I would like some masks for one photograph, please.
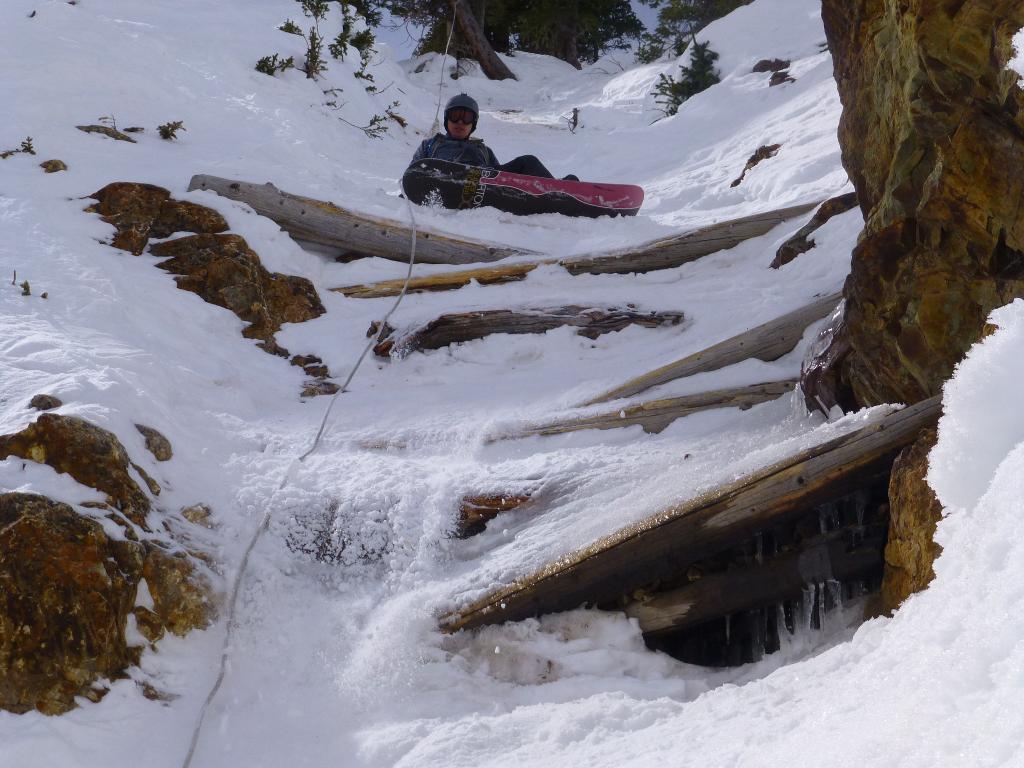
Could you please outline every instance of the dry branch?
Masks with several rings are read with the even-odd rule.
[[[460,504],[459,515],[456,526],[455,537],[464,539],[478,534],[484,531],[488,522],[500,514],[517,508],[530,500],[532,493],[521,493],[517,494],[499,494],[468,496],[463,498]]]
[[[296,239],[324,246],[340,248],[343,252],[408,262],[412,231],[405,223],[349,211],[331,203],[286,193],[268,183],[263,185],[197,174],[191,180],[189,190],[209,190],[228,198],[246,203],[258,213],[271,219]],[[418,231],[416,259],[422,263],[459,264],[495,261],[511,255],[530,252],[499,247],[477,241],[423,231],[421,227]]]
[[[562,557],[533,574],[489,594],[442,619],[442,627],[448,632],[575,608],[583,604],[609,604],[647,585],[677,577],[691,564],[771,526],[795,519],[817,504],[843,495],[869,474],[884,468],[897,450],[912,442],[923,428],[933,425],[940,414],[939,396],[895,412],[859,430],[799,452],[735,482],[711,490],[694,499],[669,508],[574,553]]]
[[[758,326],[705,349],[633,379],[582,404],[591,405],[633,395],[655,386],[680,378],[721,368],[751,358],[767,361],[775,360],[792,350],[800,340],[808,325],[829,313],[843,297],[839,292],[822,298],[807,306]]]
[[[796,383],[795,379],[720,390],[652,401],[590,416],[561,419],[489,438],[487,442],[541,435],[553,435],[587,429],[613,429],[640,424],[646,433],[658,433],[678,418],[697,412],[715,408],[736,407],[745,409],[757,404],[775,399],[793,390]]]
[[[401,334],[391,333],[373,348],[378,356],[403,356],[415,351],[441,348],[452,344],[481,338],[496,333],[518,334],[541,333],[563,326],[579,327],[578,334],[593,339],[602,334],[621,330],[631,324],[653,327],[678,324],[684,318],[681,312],[640,312],[628,309],[586,307],[570,305],[565,307],[513,310],[487,310],[443,315],[421,327]]]

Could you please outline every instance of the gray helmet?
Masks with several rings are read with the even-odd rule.
[[[473,112],[474,118],[472,126],[475,131],[479,115],[479,108],[477,102],[467,94],[462,93],[450,98],[444,109],[445,121],[447,125],[447,116],[449,111],[455,108],[466,108]]]

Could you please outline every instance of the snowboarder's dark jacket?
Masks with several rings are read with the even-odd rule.
[[[492,150],[486,146],[481,139],[470,138],[465,140],[460,140],[438,132],[434,137],[423,141],[414,156],[412,162],[422,159],[436,159],[489,168],[497,168],[500,164]]]

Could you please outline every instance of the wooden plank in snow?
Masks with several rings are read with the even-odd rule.
[[[756,214],[738,219],[722,222],[679,235],[651,242],[637,248],[627,249],[614,253],[570,258],[559,262],[573,274],[629,273],[649,271],[676,267],[714,252],[734,247],[745,240],[765,234],[782,222],[813,210],[820,204],[821,200],[814,202]]]
[[[539,265],[558,263],[552,259],[548,261],[525,263],[455,271],[410,279],[407,293],[442,291],[460,288],[474,281],[481,285],[493,285],[522,280]],[[375,298],[397,296],[401,291],[405,279],[394,279],[367,284],[353,285],[330,289],[352,298]]]
[[[717,408],[735,407],[746,409],[756,404],[776,399],[793,390],[797,380],[792,379],[713,391],[651,401],[589,416],[565,418],[489,438],[488,442],[534,436],[547,436],[588,429],[614,429],[639,424],[646,432],[656,434],[677,419],[700,411]]]
[[[936,423],[942,404],[938,396],[898,411],[856,431],[798,452],[732,483],[717,487],[695,498],[675,505],[564,557],[441,618],[442,628],[449,632],[571,609],[587,604],[615,604],[620,599],[654,583],[675,578],[695,562],[738,543],[771,526],[795,520],[813,506],[838,497],[851,490],[868,475],[884,469],[898,450],[912,442],[923,429]]]
[[[379,257],[400,261],[408,261],[412,234],[410,226],[405,223],[350,211],[334,204],[281,191],[272,184],[258,184],[197,174],[191,179],[189,190],[210,190],[230,199],[246,203],[258,213],[271,219],[295,239],[339,249],[343,253]],[[469,239],[420,230],[417,237],[416,260],[423,263],[460,264],[495,261],[511,255],[530,252],[501,247]]]
[[[574,275],[588,273],[632,273],[674,267],[720,250],[734,247],[744,240],[764,234],[779,223],[807,212],[818,204],[812,203],[758,214],[709,226],[613,253],[544,261],[487,268],[456,271],[414,279],[410,283],[409,292],[456,290],[475,281],[482,285],[495,285],[523,279],[539,265],[558,264]],[[376,298],[398,295],[404,280],[388,280],[375,283],[346,286],[330,289],[354,298]]]
[[[635,378],[584,403],[590,405],[630,396],[667,382],[695,374],[715,370],[751,358],[767,361],[775,360],[792,350],[800,340],[807,327],[813,322],[827,315],[838,304],[842,297],[841,293],[835,293],[821,298],[806,306],[718,343],[712,346]]]
[[[563,326],[573,326],[578,328],[577,334],[590,338],[620,330],[632,324],[653,327],[679,324],[683,318],[682,312],[644,312],[613,307],[601,308],[569,305],[561,307],[511,310],[485,310],[443,315],[425,325],[403,333],[393,333],[380,341],[374,348],[375,355],[384,356],[402,356],[419,350],[434,349],[499,333],[514,334],[541,333]]]

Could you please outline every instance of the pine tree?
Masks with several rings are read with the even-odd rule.
[[[709,23],[724,16],[739,7],[747,4],[752,0],[639,0],[644,4],[659,9],[658,23],[654,31],[643,35],[641,44],[637,54],[638,60],[644,63],[655,61],[667,53],[676,57],[681,56],[696,34]]]
[[[666,116],[674,115],[681,104],[691,97],[720,81],[720,74],[713,64],[719,58],[718,54],[710,49],[710,42],[694,43],[690,50],[690,64],[682,69],[678,79],[671,78],[664,74],[660,75],[655,91],[658,97],[656,101]]]

